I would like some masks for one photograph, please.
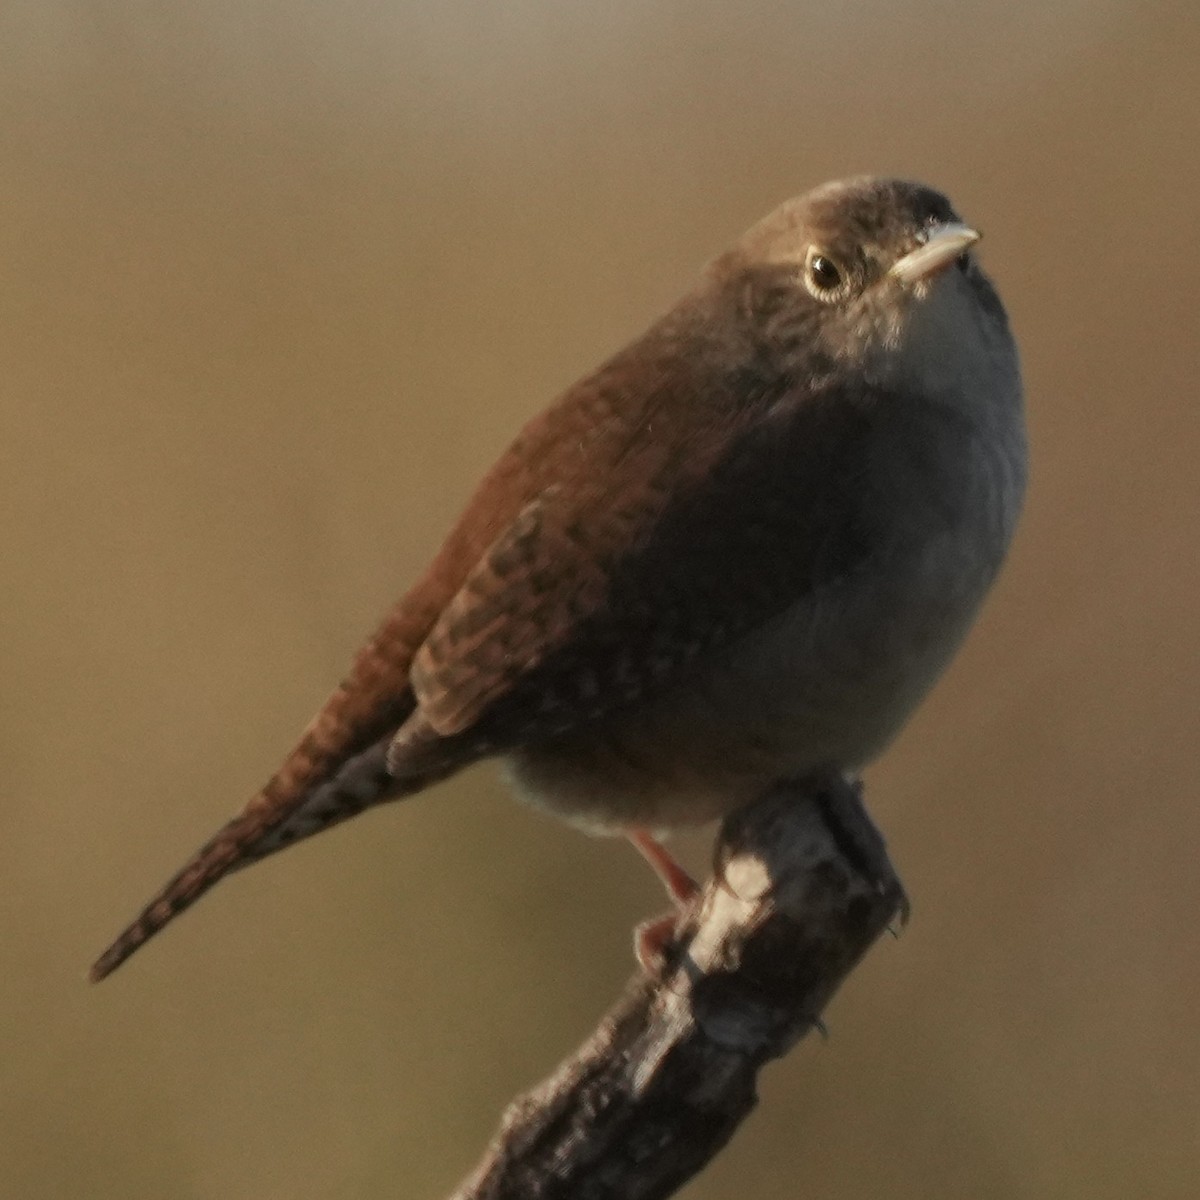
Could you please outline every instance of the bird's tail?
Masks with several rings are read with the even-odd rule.
[[[94,982],[104,978],[177,915],[186,909],[226,874],[352,816],[379,802],[415,792],[450,770],[419,772],[400,781],[387,772],[386,755],[389,739],[412,713],[416,703],[407,681],[414,648],[422,642],[430,622],[426,608],[403,601],[392,610],[356,656],[348,674],[309,723],[300,740],[270,781],[175,875],[91,967],[90,977]]]
[[[439,776],[429,775],[398,780],[389,774],[386,764],[387,737],[348,758],[334,774],[312,785],[299,803],[282,805],[278,802],[279,776],[251,801],[241,813],[230,821],[171,879],[93,965],[88,976],[94,983],[106,977],[163,927],[190,906],[225,875],[344,820],[373,805],[419,791]]]

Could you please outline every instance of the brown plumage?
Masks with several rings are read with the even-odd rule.
[[[775,779],[820,766],[858,768],[888,742],[953,651],[1005,553],[1024,486],[1024,442],[1016,355],[998,297],[970,258],[952,259],[978,235],[963,233],[943,196],[919,185],[859,179],[827,187],[778,209],[710,268],[696,289],[638,339],[531,421],[485,478],[426,573],[388,616],[267,786],[185,866],[95,964],[91,977],[99,980],[227,873],[385,800],[410,794],[484,756],[501,755],[526,797],[592,829],[617,831],[703,821],[743,803]]]

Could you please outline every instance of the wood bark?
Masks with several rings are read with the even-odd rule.
[[[820,1024],[820,1014],[864,953],[892,922],[907,918],[907,901],[878,834],[861,803],[861,788],[837,776],[784,784],[726,821],[718,837],[714,873],[680,924],[661,971],[653,978],[640,971],[590,1037],[545,1081],[510,1105],[481,1163],[451,1200],[660,1200],[673,1194],[721,1149],[755,1105],[757,1072]]]

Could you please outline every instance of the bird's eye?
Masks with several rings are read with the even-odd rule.
[[[971,258],[969,252],[964,252],[955,260],[957,268],[964,274],[969,271],[971,264]]]
[[[806,265],[807,274],[813,288],[820,292],[829,292],[838,288],[842,282],[842,273],[838,266],[827,254],[811,249]]]

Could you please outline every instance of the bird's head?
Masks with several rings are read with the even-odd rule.
[[[943,194],[914,182],[864,177],[828,184],[782,205],[750,229],[731,250],[711,264],[709,279],[743,319],[738,323],[779,369],[812,387],[849,372],[886,389],[969,398],[979,393],[971,376],[995,375],[997,365],[1019,394],[1016,353],[1001,300],[976,261],[974,248],[981,235],[961,220]]]

